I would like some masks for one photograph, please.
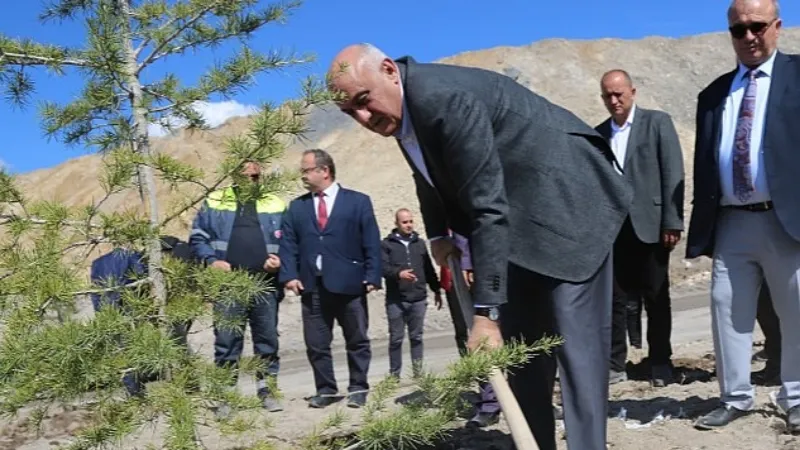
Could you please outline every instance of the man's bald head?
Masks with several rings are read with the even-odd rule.
[[[780,17],[780,6],[778,0],[732,0],[728,9],[728,16],[730,17],[739,8],[746,5],[748,6],[752,6],[755,4],[759,4],[763,3],[764,6],[771,7],[771,11],[775,17]]]
[[[606,108],[616,123],[621,126],[626,122],[634,105],[635,101],[636,90],[629,74],[625,70],[619,69],[614,69],[605,73],[601,78],[601,97]]]
[[[402,119],[402,93],[400,73],[396,63],[378,48],[370,44],[363,43],[348,46],[339,52],[331,63],[328,73],[328,84],[330,89],[339,96],[338,103],[341,110],[351,116],[362,125],[375,133],[385,136],[390,136],[398,130]]]
[[[780,7],[777,0],[733,0],[728,9],[728,24],[734,50],[740,62],[750,68],[756,68],[768,60],[777,49],[779,35],[782,24],[780,17]]]
[[[410,235],[414,230],[414,225],[413,216],[410,210],[406,208],[401,208],[396,211],[395,216],[395,223],[397,228],[402,234],[406,235]]]
[[[633,88],[633,82],[631,77],[628,72],[622,69],[613,69],[604,73],[601,79],[601,86],[608,81],[617,81],[625,83],[629,87]]]
[[[390,59],[383,51],[371,44],[367,43],[361,43],[348,46],[339,52],[334,59],[329,68],[329,76],[331,80],[338,76],[350,76],[356,78],[360,78],[364,76],[372,76],[379,71],[381,63],[386,59]]]

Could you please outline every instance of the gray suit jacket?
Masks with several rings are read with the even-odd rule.
[[[800,127],[797,123],[797,118],[800,113],[800,55],[789,55],[778,52],[775,59],[769,95],[763,141],[764,167],[776,215],[784,229],[795,240],[800,241],[800,184],[797,180],[800,169],[800,154],[797,150],[797,144],[800,140]],[[725,101],[738,68],[719,77],[701,92],[698,97],[696,119],[696,137],[694,161],[694,179],[693,206],[687,239],[687,258],[694,258],[702,255],[713,256],[716,231],[716,223],[720,206],[721,190],[719,178],[718,152],[721,136],[721,120]]]
[[[500,304],[506,301],[507,267],[509,262],[546,276],[573,282],[585,281],[595,273],[606,259],[628,211],[632,196],[630,188],[612,167],[613,155],[605,140],[593,129],[568,111],[531,92],[508,77],[485,70],[437,64],[419,64],[409,57],[398,59],[407,110],[434,186],[426,181],[411,161],[420,205],[428,236],[446,236],[448,228],[469,238],[475,279],[473,288],[475,301],[484,304]]]
[[[683,230],[684,206],[684,192],[685,186],[683,156],[678,136],[670,116],[665,112],[645,109],[637,106],[631,129],[625,157],[623,173],[625,178],[633,187],[634,197],[630,212],[630,216],[634,230],[640,241],[647,243],[660,243],[662,229]],[[595,128],[610,142],[612,129],[610,118]]]

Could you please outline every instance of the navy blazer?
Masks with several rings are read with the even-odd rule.
[[[797,200],[800,195],[800,185],[797,181],[797,174],[800,170],[800,154],[795,150],[800,138],[800,128],[797,124],[797,118],[800,114],[800,56],[778,52],[775,59],[765,119],[765,126],[763,142],[764,168],[776,214],[785,231],[796,240],[800,241],[800,204]],[[694,162],[694,179],[693,206],[687,239],[686,257],[713,256],[717,218],[720,207],[721,190],[719,177],[718,152],[722,131],[721,123],[724,106],[734,77],[738,70],[739,67],[719,77],[698,95],[696,122],[696,136]]]
[[[299,278],[306,292],[313,292],[316,286],[316,260],[318,255],[322,255],[322,279],[326,289],[333,293],[347,295],[365,295],[365,282],[379,288],[381,284],[381,239],[371,200],[368,195],[340,187],[331,213],[324,231],[319,229],[312,195],[308,193],[297,198],[290,203],[282,223],[282,236],[279,253],[282,262],[279,277],[281,284]]]

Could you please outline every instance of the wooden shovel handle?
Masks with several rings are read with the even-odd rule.
[[[501,371],[495,369],[491,375],[489,380],[500,404],[503,413],[510,430],[514,442],[518,450],[540,450],[528,425],[523,413],[516,399],[511,390],[506,378]]]

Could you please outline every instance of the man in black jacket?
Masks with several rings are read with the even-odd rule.
[[[390,336],[389,344],[390,374],[399,378],[402,365],[402,345],[406,326],[407,328],[411,347],[410,351],[414,375],[418,375],[422,363],[424,318],[427,306],[426,283],[434,293],[437,308],[441,308],[442,304],[440,285],[424,242],[414,230],[413,216],[408,209],[402,208],[395,213],[396,228],[382,241],[383,276],[386,280],[386,305]]]

